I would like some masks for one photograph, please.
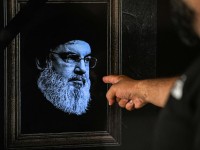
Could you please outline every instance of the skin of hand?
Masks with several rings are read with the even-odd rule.
[[[106,83],[111,84],[110,88],[107,92],[106,97],[109,103],[109,105],[113,105],[115,103],[113,102],[118,102],[119,106],[123,108],[125,108],[130,111],[134,109],[137,109],[143,107],[146,103],[151,103],[157,106],[162,107],[166,104],[168,96],[172,87],[172,86],[177,79],[178,77],[169,78],[161,79],[155,79],[139,80],[135,80],[126,76],[122,75],[111,75],[103,77],[103,82]]]

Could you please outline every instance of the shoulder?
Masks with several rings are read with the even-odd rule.
[[[198,58],[186,71],[176,82],[174,86],[171,91],[171,95],[169,97],[168,102],[161,112],[158,121],[156,133],[155,142],[158,143],[156,147],[160,149],[194,149],[195,145],[198,146],[198,142],[200,141],[200,133],[197,131],[200,131],[200,123],[199,119],[200,115],[200,58]],[[194,146],[194,138],[196,142]]]

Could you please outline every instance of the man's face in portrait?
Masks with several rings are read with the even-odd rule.
[[[91,50],[90,46],[87,42],[79,40],[73,40],[61,45],[50,51],[50,60],[47,65],[47,66],[41,73],[38,80],[38,86],[39,88],[46,98],[49,101],[56,107],[61,110],[70,114],[80,115],[86,112],[90,99],[90,86],[89,71],[90,67],[94,67],[96,61],[95,58],[91,57]]]

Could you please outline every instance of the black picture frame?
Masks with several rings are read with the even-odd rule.
[[[6,149],[15,149],[22,148],[26,149],[31,148],[70,148],[85,147],[108,146],[119,146],[121,143],[121,113],[120,108],[115,105],[111,107],[107,105],[106,97],[105,97],[108,86],[102,83],[101,78],[107,74],[121,74],[121,61],[122,57],[121,40],[121,0],[48,0],[45,5],[40,8],[24,26],[22,30],[6,49],[4,56],[4,61],[5,65],[4,70],[5,83],[4,87],[5,95],[4,105],[5,111],[4,117],[5,145]],[[84,31],[90,32],[90,29],[95,29],[95,34],[91,33],[89,37],[92,40],[97,39],[93,47],[97,49],[93,51],[99,60],[96,68],[91,73],[94,77],[93,82],[95,82],[92,94],[94,97],[94,109],[91,113],[92,115],[85,115],[80,119],[76,116],[69,117],[68,123],[73,121],[72,128],[64,127],[62,128],[57,121],[58,117],[54,117],[54,110],[51,116],[49,110],[43,109],[44,110],[37,114],[37,113],[41,106],[45,106],[52,107],[47,104],[40,104],[34,90],[35,88],[32,84],[34,80],[33,76],[36,76],[37,72],[34,69],[34,63],[35,53],[39,52],[42,56],[41,49],[49,48],[48,45],[43,45],[41,44],[52,43],[51,39],[47,38],[62,34],[62,32],[56,34],[48,24],[56,25],[56,29],[60,29],[60,25],[54,22],[54,19],[63,14],[62,9],[67,11],[68,15],[70,14],[70,10],[77,12],[76,17],[83,13],[83,23],[85,19],[94,20],[92,23],[93,27],[86,25]],[[13,19],[16,14],[26,6],[27,0],[4,0],[4,19],[6,24]],[[45,113],[49,114],[48,118],[53,120],[54,124],[53,126],[51,122],[46,122],[43,117],[41,120],[34,119],[40,117]],[[41,35],[34,34],[43,32],[47,34],[46,39]],[[78,26],[70,25],[71,31],[75,29],[79,31],[77,27]],[[33,104],[28,100],[33,99]],[[74,123],[74,119],[79,122]],[[41,124],[36,124],[37,120]],[[40,47],[38,52],[36,49]],[[35,104],[39,107],[34,107]],[[58,114],[64,115],[59,112]],[[41,28],[37,28],[39,25]],[[26,90],[31,89],[31,91]]]

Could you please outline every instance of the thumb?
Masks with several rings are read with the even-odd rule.
[[[104,84],[105,83],[109,83],[114,84],[118,82],[122,79],[122,76],[118,75],[110,75],[108,76],[104,76],[103,79]]]

